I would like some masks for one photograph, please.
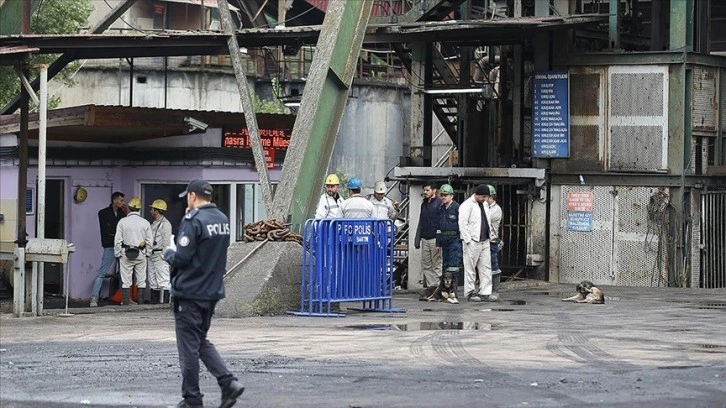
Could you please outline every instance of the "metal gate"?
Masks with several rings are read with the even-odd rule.
[[[526,264],[526,256],[527,252],[526,241],[526,229],[529,212],[529,199],[527,194],[518,194],[517,191],[524,192],[528,191],[529,184],[512,184],[510,185],[500,185],[496,186],[498,195],[497,198],[498,203],[502,209],[503,215],[500,227],[500,236],[505,245],[500,255],[500,268],[505,276],[512,275],[524,269]]]
[[[701,238],[702,242],[700,281],[703,288],[721,288],[726,287],[726,191],[708,191],[701,194]]]

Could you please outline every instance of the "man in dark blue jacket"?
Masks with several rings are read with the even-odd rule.
[[[181,408],[203,408],[203,396],[199,387],[199,360],[202,360],[209,371],[216,379],[222,391],[222,400],[220,408],[228,408],[235,404],[237,399],[243,393],[244,388],[233,374],[229,371],[213,345],[208,341],[207,336],[216,302],[225,297],[223,279],[225,272],[230,235],[229,220],[212,202],[212,187],[206,180],[197,179],[191,181],[180,197],[186,196],[188,207],[179,229],[176,250],[169,249],[164,252],[164,258],[174,270],[171,277],[171,289],[174,302],[174,309],[177,343],[182,379],[182,394],[184,398],[176,407]]]
[[[458,220],[459,205],[454,199],[454,190],[452,186],[448,184],[443,184],[440,189],[442,203],[439,209],[439,229],[437,232],[437,246],[441,248],[442,256],[442,266],[443,272],[449,272],[458,278],[460,268],[463,264],[462,257],[462,246],[459,229]],[[458,303],[458,301],[447,299],[451,303]]]

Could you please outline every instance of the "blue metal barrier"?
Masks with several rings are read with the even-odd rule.
[[[300,312],[289,312],[294,315],[311,316],[327,316],[342,317],[346,315],[331,311],[331,304],[338,302],[363,301],[360,311],[401,312],[405,310],[393,308],[392,300],[394,285],[392,273],[394,244],[391,234],[394,230],[392,221],[376,219],[315,219],[306,221],[303,231],[303,252]]]

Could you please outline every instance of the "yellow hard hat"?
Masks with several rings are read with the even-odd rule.
[[[142,208],[142,204],[140,198],[138,197],[134,197],[129,201],[128,206],[129,208],[136,209],[138,210]]]
[[[339,177],[335,174],[330,174],[326,177],[325,184],[328,185],[339,185],[340,183]]]
[[[167,211],[168,207],[166,202],[164,200],[160,199],[155,199],[150,206],[152,208],[163,211]]]
[[[79,203],[83,203],[87,198],[87,190],[82,187],[78,187],[74,195],[74,198],[75,202]]]

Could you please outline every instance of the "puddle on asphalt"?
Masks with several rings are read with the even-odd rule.
[[[388,330],[399,331],[417,331],[440,330],[472,330],[487,331],[491,330],[491,324],[475,322],[412,322],[414,323],[398,324],[367,324],[344,326],[342,328],[360,330],[377,330],[384,331]]]
[[[725,309],[726,307],[726,303],[703,303],[699,304],[698,309]]]
[[[706,344],[693,344],[688,347],[696,351],[714,353],[726,353],[726,345]]]
[[[506,312],[513,311],[516,309],[508,308],[493,308],[489,309],[480,309],[480,311],[485,312]]]
[[[528,303],[528,302],[521,300],[513,300],[508,302],[512,305],[527,305]]]

